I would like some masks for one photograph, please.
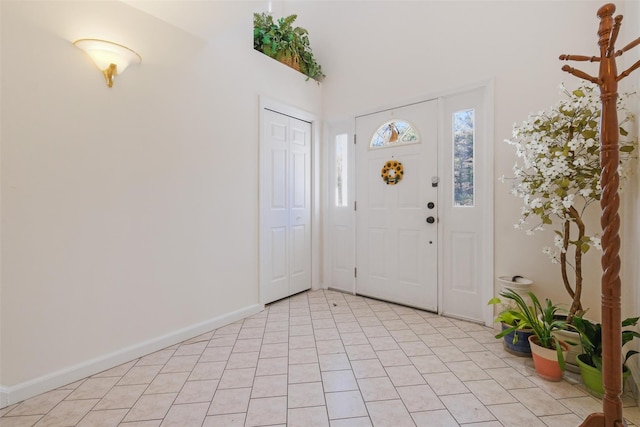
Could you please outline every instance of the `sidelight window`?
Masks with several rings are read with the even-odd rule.
[[[338,207],[343,207],[347,206],[348,200],[348,138],[347,134],[338,134],[335,139],[335,206]]]
[[[453,114],[453,187],[453,202],[454,206],[474,206],[474,154],[475,136],[474,129],[475,109],[469,109],[467,110],[458,111]]]

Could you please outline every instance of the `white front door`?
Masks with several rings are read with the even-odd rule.
[[[356,203],[356,241],[357,245],[356,262],[357,273],[356,284],[356,293],[437,312],[438,292],[438,250],[437,123],[437,101],[433,100],[363,116],[356,118]],[[380,136],[374,146],[384,140],[394,141],[379,147],[371,147],[372,138],[377,132]],[[408,130],[407,126],[413,127],[414,131]]]
[[[260,151],[260,278],[261,302],[265,304],[311,288],[311,124],[264,108],[262,117]]]

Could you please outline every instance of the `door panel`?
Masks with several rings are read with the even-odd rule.
[[[359,139],[356,145],[357,195],[356,229],[357,253],[357,293],[430,310],[437,310],[437,277],[438,231],[437,220],[430,224],[425,221],[428,215],[437,218],[437,206],[430,211],[427,207],[428,202],[437,202],[437,187],[431,186],[431,176],[437,176],[437,101],[429,101],[356,118],[356,133]],[[394,120],[403,120],[413,125],[418,132],[419,143],[393,145],[382,148],[370,148],[370,141],[375,132],[384,124]],[[386,184],[381,175],[382,168],[388,160],[396,160],[402,163],[404,170],[401,180],[394,185]]]
[[[289,222],[291,230],[291,239],[290,243],[291,251],[290,257],[291,261],[291,281],[288,295],[303,291],[311,287],[311,171],[311,125],[307,122],[292,118],[288,118],[291,129],[291,187],[292,199]]]
[[[451,255],[453,267],[451,273],[451,281],[449,284],[451,291],[459,293],[466,293],[470,296],[474,296],[477,291],[477,287],[473,277],[474,266],[475,262],[475,233],[470,233],[452,232],[450,236],[451,242]]]
[[[287,151],[282,149],[273,149],[271,152],[271,169],[273,172],[271,176],[271,204],[270,208],[273,210],[278,209],[286,209],[286,161]]]
[[[260,200],[261,208],[260,241],[260,264],[261,302],[265,304],[307,289],[311,286],[311,124],[265,109],[263,113],[263,136],[261,140]]]
[[[287,253],[287,232],[285,227],[271,227],[271,249],[272,253],[271,262],[272,266],[271,273],[271,281],[274,287],[286,286],[288,258]]]
[[[492,237],[491,146],[487,137],[486,110],[484,106],[484,87],[461,94],[449,96],[442,100],[443,117],[442,146],[447,148],[443,150],[442,163],[443,169],[441,213],[445,219],[443,223],[443,240],[447,246],[442,265],[442,314],[479,322],[486,321],[486,302],[492,295],[492,270],[493,262],[491,241]],[[466,183],[469,197],[464,200],[456,196],[456,179],[460,179],[452,165],[464,163],[471,165],[473,179]],[[473,119],[468,122],[472,124],[471,132],[459,127],[454,133],[455,122],[454,116],[471,111]],[[458,137],[460,143],[472,146],[472,156],[464,160],[455,158],[455,142]],[[472,137],[472,144],[465,138],[459,138],[465,132]]]
[[[325,147],[325,155],[327,159],[327,184],[325,193],[326,199],[324,245],[324,277],[325,283],[329,288],[351,293],[355,293],[355,213],[354,209],[355,191],[355,159],[354,130],[355,120],[351,120],[328,124],[326,131],[328,136],[328,143]]]

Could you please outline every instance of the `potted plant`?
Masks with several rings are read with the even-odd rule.
[[[572,323],[573,317],[584,312],[581,300],[583,289],[582,257],[592,246],[601,250],[599,234],[589,232],[583,218],[588,208],[601,199],[600,177],[601,173],[599,144],[600,136],[600,95],[597,85],[585,84],[570,92],[561,85],[561,91],[566,97],[545,111],[530,115],[520,126],[514,126],[512,138],[506,142],[515,147],[518,160],[513,169],[515,183],[512,187],[512,193],[523,199],[522,217],[515,226],[530,235],[555,223],[554,248],[544,246],[543,251],[555,265],[559,263],[563,285],[571,300],[567,316],[568,324]],[[628,137],[628,129],[633,117],[624,104],[631,94],[621,94],[618,100],[618,110],[620,114],[620,175],[622,183],[628,174],[628,161],[637,148],[637,139]],[[526,221],[536,218],[532,224]]]
[[[558,381],[562,379],[565,368],[565,358],[569,347],[568,344],[555,337],[553,331],[564,328],[566,324],[566,320],[561,320],[556,317],[559,307],[546,298],[544,307],[533,292],[527,292],[528,296],[531,301],[531,305],[527,304],[523,297],[511,289],[506,289],[499,295],[514,302],[516,308],[508,310],[511,315],[519,319],[517,325],[507,328],[498,334],[496,338],[503,337],[512,331],[516,331],[520,329],[530,328],[533,333],[528,339],[530,344],[535,369],[539,376],[547,380]]]
[[[494,297],[487,303],[490,305],[499,305],[503,307],[494,320],[494,322],[499,322],[501,325],[501,332],[495,337],[503,339],[504,350],[514,355],[525,357],[531,357],[531,347],[527,338],[534,333],[531,328],[526,324],[526,319],[520,311],[516,309],[515,304],[504,304],[500,298]],[[507,291],[506,288],[503,292]]]
[[[294,14],[280,18],[276,22],[270,13],[254,13],[254,49],[259,51],[287,65],[318,81],[325,76],[320,65],[315,59],[309,43],[308,31],[301,27],[294,27],[293,23],[298,17]]]
[[[584,385],[593,392],[600,395],[604,394],[602,382],[602,325],[599,323],[594,323],[577,315],[574,319],[573,327],[579,332],[583,350],[583,353],[577,356],[577,362],[579,366]],[[622,321],[622,347],[635,338],[640,337],[640,333],[632,330],[625,330],[624,328],[632,326],[636,326],[640,317],[628,318]],[[622,367],[623,373],[623,380],[627,378],[631,371],[625,365],[627,360],[633,355],[639,352],[634,350],[628,350],[624,358]]]

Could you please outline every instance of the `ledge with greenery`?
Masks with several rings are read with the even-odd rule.
[[[280,18],[275,21],[272,15],[268,13],[254,13],[254,49],[259,51],[302,73],[318,82],[325,77],[320,64],[316,60],[311,49],[307,30],[301,27],[294,27],[293,23],[298,18],[295,14]]]

